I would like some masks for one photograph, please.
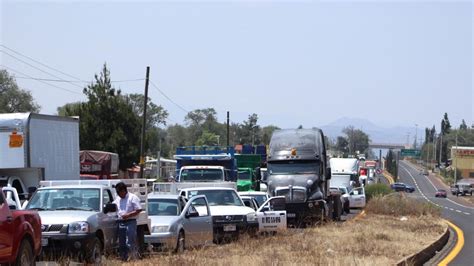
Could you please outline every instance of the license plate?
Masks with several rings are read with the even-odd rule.
[[[227,224],[229,225],[224,225],[223,229],[225,232],[232,231],[236,231],[236,225],[234,224]]]
[[[48,238],[42,238],[41,241],[41,245],[43,246],[47,246],[48,244]]]
[[[296,214],[294,213],[287,213],[287,217],[292,218],[296,217]]]

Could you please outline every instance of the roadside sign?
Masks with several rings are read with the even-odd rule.
[[[380,175],[381,173],[382,175],[382,169],[378,168],[377,170],[376,168],[376,174]]]
[[[401,149],[401,151],[400,155],[402,156],[419,157],[420,157],[421,153],[421,151],[420,150],[410,149]]]

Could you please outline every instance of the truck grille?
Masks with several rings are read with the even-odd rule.
[[[221,223],[230,222],[243,222],[244,220],[244,216],[242,215],[224,215],[220,216],[214,216],[213,218],[213,222]]]
[[[276,192],[276,196],[285,196],[286,202],[289,203],[301,203],[306,202],[306,189],[302,188],[292,188],[292,192],[291,194],[290,192],[290,188],[277,188],[275,192]],[[291,196],[292,193],[292,197]]]
[[[62,224],[58,224],[46,225],[43,224],[41,228],[42,230],[42,232],[56,232],[65,233],[67,230],[67,225]]]

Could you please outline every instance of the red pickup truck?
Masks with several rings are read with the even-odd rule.
[[[41,251],[41,221],[40,217],[36,211],[16,210],[11,210],[6,199],[2,191],[0,195],[0,264],[27,265],[34,265],[37,257]]]

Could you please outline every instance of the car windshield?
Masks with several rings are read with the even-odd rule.
[[[224,172],[220,169],[183,169],[181,172],[180,176],[180,180],[183,181],[197,182],[216,181],[223,181],[224,179]]]
[[[231,190],[194,190],[189,192],[189,198],[190,198],[197,195],[205,195],[207,199],[210,206],[222,205],[239,206],[243,206],[243,203],[240,198],[235,191]]]
[[[319,169],[320,165],[319,162],[311,161],[281,161],[268,164],[268,168],[269,174],[273,175],[280,174],[315,174],[319,173]]]
[[[438,192],[445,192],[447,191],[443,189],[439,189]]]
[[[96,211],[100,211],[100,189],[80,188],[52,188],[50,189],[41,189],[37,191],[31,199],[25,209],[42,210],[77,210]]]
[[[251,179],[251,175],[249,171],[245,170],[246,171],[238,171],[238,179],[241,180],[249,180]]]
[[[153,216],[178,216],[180,213],[179,203],[178,199],[148,199],[148,215]]]

